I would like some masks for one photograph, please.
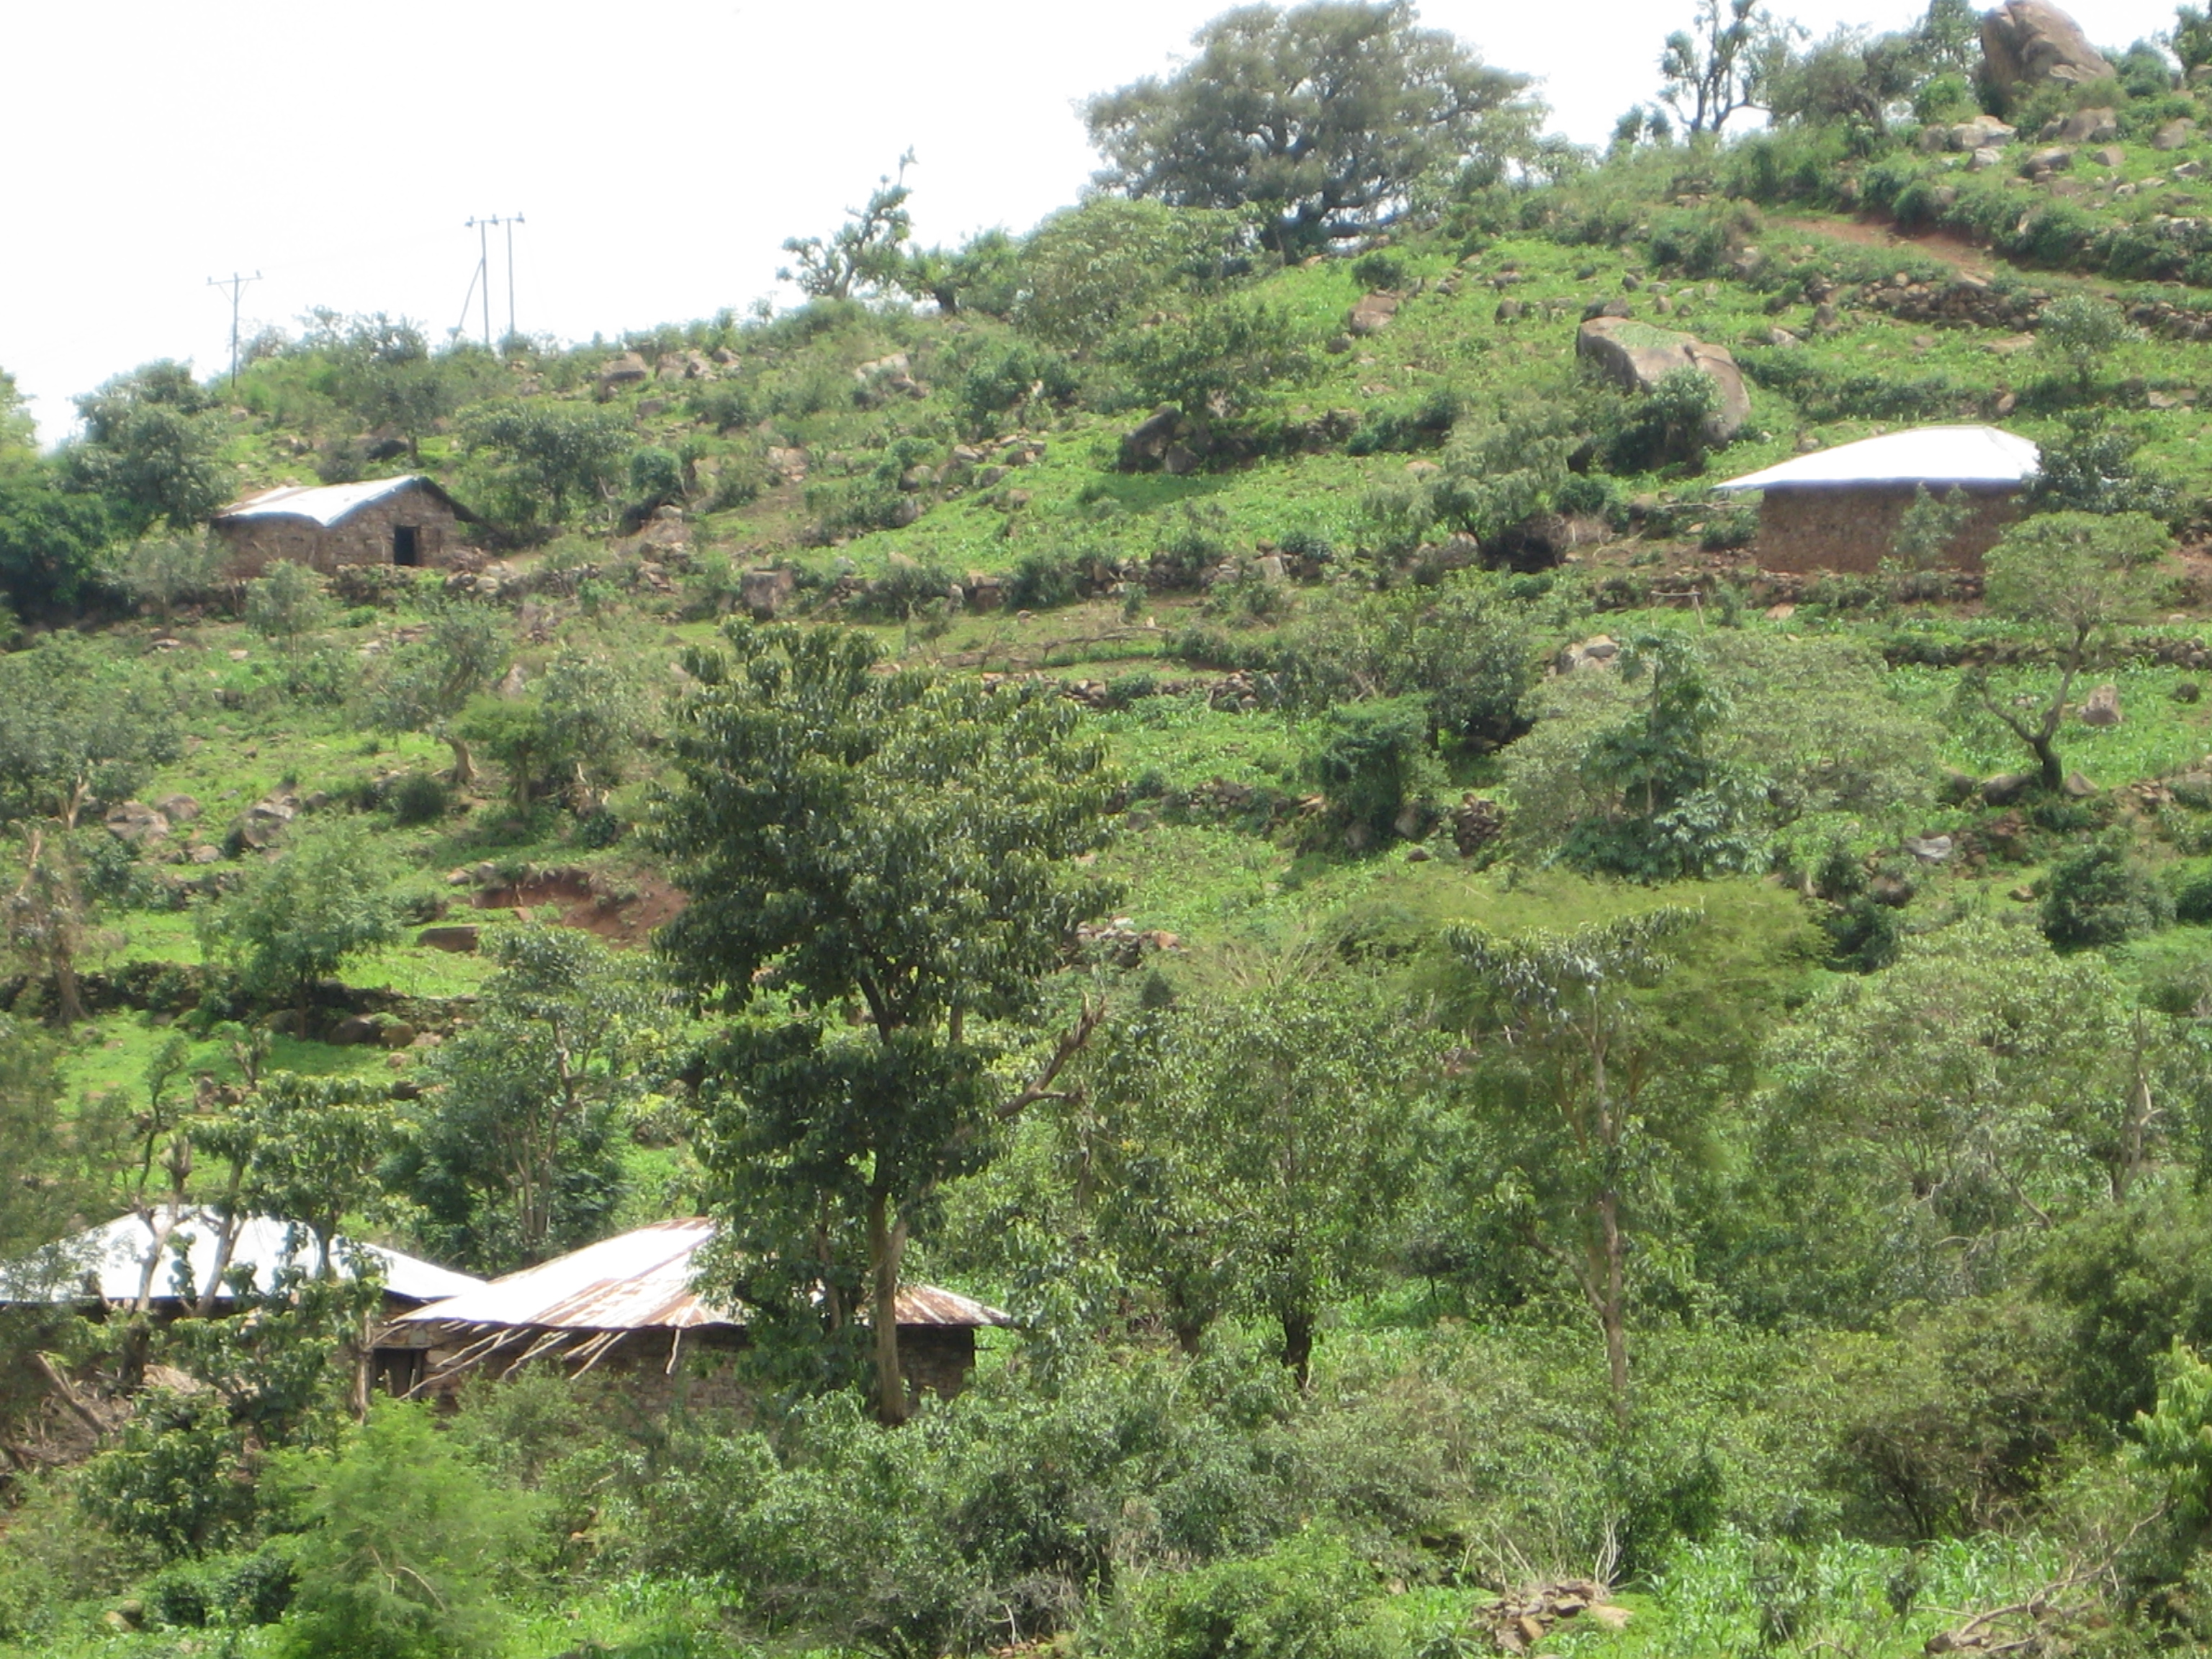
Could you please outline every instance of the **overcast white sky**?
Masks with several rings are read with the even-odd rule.
[[[31,395],[49,441],[67,429],[71,396],[147,359],[180,356],[207,373],[227,362],[229,304],[209,277],[260,271],[244,295],[246,327],[293,322],[311,307],[404,313],[441,336],[459,320],[477,252],[471,216],[523,214],[515,240],[517,323],[570,340],[708,314],[772,292],[783,237],[826,230],[909,145],[918,152],[913,210],[924,241],[951,241],[994,223],[1020,230],[1075,197],[1097,164],[1073,106],[1085,95],[1165,68],[1227,0],[1078,0],[945,7],[872,0],[388,0],[368,7],[312,0],[0,0],[0,51],[15,146],[0,269],[0,362]],[[1659,39],[1692,10],[1691,0],[1424,0],[1424,21],[1454,31],[1493,64],[1540,76],[1559,128],[1583,142],[1601,141],[1619,112],[1650,94]],[[1819,33],[1844,21],[1894,28],[1921,14],[1925,0],[1772,0]],[[2087,0],[2075,11],[2094,40],[2117,46],[2171,24],[2171,0]],[[507,321],[503,234],[494,259],[494,330]]]

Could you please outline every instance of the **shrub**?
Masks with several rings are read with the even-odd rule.
[[[1327,795],[1333,817],[1346,830],[1347,842],[1357,848],[1379,843],[1414,828],[1408,817],[1442,778],[1429,738],[1430,709],[1426,698],[1407,696],[1334,708],[1324,718],[1322,734],[1307,762],[1307,775]]]
[[[1403,260],[1395,252],[1388,248],[1377,248],[1354,260],[1350,268],[1354,279],[1371,289],[1389,290],[1402,287],[1408,278],[1409,271]]]
[[[441,821],[451,810],[451,792],[444,781],[428,774],[410,773],[392,787],[388,799],[395,823],[408,828]]]
[[[458,1659],[496,1650],[499,1618],[491,1600],[492,1588],[525,1558],[532,1509],[529,1501],[461,1456],[422,1407],[383,1402],[336,1457],[289,1456],[279,1464],[279,1480],[297,1490],[306,1525],[292,1548],[299,1579],[274,1651],[288,1659]]]
[[[2174,920],[2185,924],[2198,925],[2212,923],[2212,872],[2199,872],[2186,878],[2177,885],[2172,900]]]
[[[677,499],[683,494],[683,464],[678,456],[665,447],[649,444],[632,452],[628,466],[629,494],[633,501],[648,507]]]
[[[2115,944],[2165,926],[2173,917],[2173,905],[2163,890],[2130,860],[2124,848],[2102,842],[2083,848],[2057,864],[2051,871],[2042,908],[2042,929],[2055,948],[2064,951]]]
[[[1018,608],[1036,610],[1054,608],[1073,602],[1080,594],[1080,579],[1076,560],[1064,552],[1036,549],[1023,555],[1013,568],[1006,586],[1006,602]]]
[[[1374,1595],[1373,1574],[1336,1540],[1309,1533],[1279,1544],[1265,1554],[1152,1577],[1131,1601],[1136,1638],[1131,1647],[1147,1659],[1377,1659],[1390,1650],[1379,1631],[1361,1615],[1360,1604]]]

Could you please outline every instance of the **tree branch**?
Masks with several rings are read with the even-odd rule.
[[[1086,1046],[1092,1034],[1103,1021],[1108,1009],[1103,999],[1094,1004],[1087,1000],[1075,1024],[1061,1035],[1043,1071],[1011,1100],[1000,1107],[996,1115],[1000,1121],[1011,1121],[1031,1105],[1046,1098],[1068,1099],[1066,1091],[1055,1091],[1052,1086],[1067,1063]]]

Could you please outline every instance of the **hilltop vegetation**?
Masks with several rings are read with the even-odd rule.
[[[1547,137],[1528,84],[1392,3],[1231,12],[1180,70],[1088,106],[1109,185],[1031,229],[917,246],[902,167],[839,225],[793,228],[799,305],[592,340],[435,343],[404,319],[327,315],[252,343],[234,386],[151,363],[85,396],[82,433],[46,456],[0,397],[0,815],[10,865],[0,889],[0,1256],[166,1202],[268,1212],[492,1275],[671,1216],[721,1218],[710,1285],[751,1315],[748,1409],[641,1413],[621,1376],[537,1364],[471,1383],[453,1413],[362,1397],[355,1361],[374,1287],[311,1273],[234,1318],[9,1314],[0,1376],[0,1638],[21,1653],[1208,1655],[2151,1653],[2206,1641],[2212,1010],[2212,463],[2199,404],[2212,378],[2212,25],[2185,6],[2168,40],[2070,58],[2074,78],[2005,82],[1956,0],[1900,33],[1823,40],[1730,0],[1654,44],[1663,84],[1599,155]],[[1713,483],[1885,429],[1994,420],[2043,447],[2028,514],[1973,570],[1945,561],[1959,504],[1918,501],[1875,572],[1763,569],[1755,514]],[[450,566],[230,574],[210,518],[253,490],[421,472],[481,516]],[[909,1398],[884,1310],[900,1279],[951,1285],[1009,1311],[958,1399]],[[1728,349],[1743,394],[1695,369],[1628,387],[1584,367],[1577,331],[1597,317]]]

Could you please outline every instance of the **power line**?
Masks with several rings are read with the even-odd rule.
[[[481,292],[483,338],[485,349],[489,352],[491,342],[489,316],[489,296],[488,257],[488,234],[490,225],[500,222],[496,216],[473,216],[465,222],[465,228],[477,228],[479,232],[480,254],[476,282],[472,285]]]
[[[251,282],[261,280],[261,273],[258,270],[250,278],[236,272],[229,279],[209,278],[207,285],[229,289],[232,302],[230,392],[234,398],[240,364],[240,305],[243,287]]]

